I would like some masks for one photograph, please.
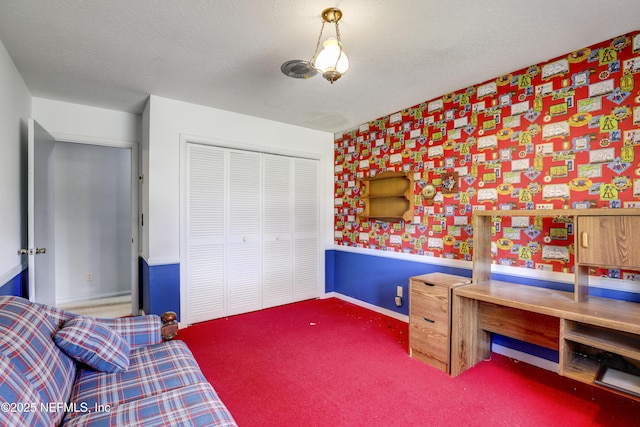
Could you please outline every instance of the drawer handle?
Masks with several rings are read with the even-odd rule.
[[[424,285],[432,287],[436,285],[432,284],[434,283],[422,282]]]
[[[430,319],[425,317],[423,317],[424,320],[430,323],[435,323],[435,320]]]

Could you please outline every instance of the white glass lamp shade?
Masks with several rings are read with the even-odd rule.
[[[346,73],[349,67],[349,62],[345,53],[341,51],[338,41],[334,38],[328,38],[323,44],[323,49],[317,56],[315,60],[311,65],[320,70],[326,79],[332,82],[338,79],[342,75]]]

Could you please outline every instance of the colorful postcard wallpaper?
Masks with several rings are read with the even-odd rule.
[[[640,208],[640,32],[618,37],[429,101],[362,125],[356,129],[335,135],[335,244],[470,261],[473,255],[472,211],[500,209]],[[494,219],[494,262],[498,264],[561,272],[573,272],[573,217],[532,217]],[[410,172],[415,180],[413,221],[389,221],[359,218],[364,208],[364,180],[387,171]],[[594,269],[592,274],[631,279],[638,273]]]

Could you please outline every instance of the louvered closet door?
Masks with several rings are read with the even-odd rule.
[[[293,257],[293,300],[297,301],[319,297],[319,292],[319,213],[318,178],[319,164],[318,160],[300,159],[293,159],[294,170],[293,191],[294,198]]]
[[[293,197],[292,186],[292,159],[288,157],[265,154],[263,158],[263,268],[263,302],[265,308],[292,302],[293,293],[292,252],[292,238],[293,216],[292,201]]]
[[[225,161],[225,152],[219,148],[189,143],[187,147],[187,237],[187,267],[188,319],[184,319],[189,323],[197,323],[226,315],[225,300],[225,178],[226,174]]]
[[[262,201],[261,154],[247,151],[229,151],[228,216],[227,264],[228,314],[235,314],[262,309],[262,292],[261,223]]]

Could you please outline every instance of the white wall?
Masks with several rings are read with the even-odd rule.
[[[55,225],[56,303],[61,304],[95,298],[125,295],[131,292],[131,187],[131,156],[130,149],[61,142],[56,142],[54,155],[55,167]]]
[[[23,261],[17,252],[26,242],[26,221],[21,220],[26,217],[26,201],[23,196],[26,185],[26,159],[27,121],[31,114],[31,96],[22,78],[0,40],[0,202],[0,287],[22,271],[22,262],[26,262],[26,257]]]
[[[333,238],[333,134],[308,129],[235,113],[173,100],[152,95],[146,108],[149,119],[148,140],[148,163],[143,171],[147,182],[143,189],[143,199],[148,198],[148,212],[144,212],[146,229],[143,233],[143,255],[150,265],[179,263],[180,257],[180,173],[181,139],[190,137],[219,141],[228,147],[284,154],[298,155],[320,159],[320,183],[321,219],[325,237],[325,246],[332,245]]]
[[[88,140],[101,141],[124,141],[135,142],[140,141],[141,129],[141,118],[139,114],[135,114],[89,106],[41,98],[33,96],[33,117],[53,136],[57,139],[67,139],[74,140],[76,136],[81,136]]]

